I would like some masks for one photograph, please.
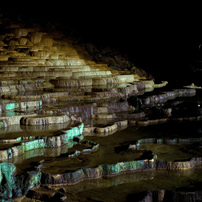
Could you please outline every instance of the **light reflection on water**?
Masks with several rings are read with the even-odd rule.
[[[142,171],[129,174],[120,175],[105,179],[87,180],[71,186],[64,186],[68,200],[76,201],[125,201],[138,196],[134,194],[141,193],[149,189],[164,189],[175,190],[185,188],[193,188],[195,189],[202,188],[202,167],[197,167],[188,170],[174,171],[159,170],[151,171]],[[156,126],[152,126],[140,128],[133,126],[121,131],[118,131],[112,135],[105,137],[86,137],[86,139],[92,140],[100,144],[100,148],[97,152],[85,156],[81,156],[77,159],[73,160],[66,160],[64,156],[49,162],[45,160],[44,164],[46,167],[44,170],[54,174],[56,164],[60,166],[60,173],[69,170],[76,170],[81,167],[91,167],[106,163],[110,164],[119,161],[133,160],[139,156],[133,156],[125,151],[116,152],[116,147],[127,148],[128,144],[133,144],[138,140],[152,137],[159,138],[180,138],[201,137],[201,133],[196,130],[193,131],[194,128],[200,127],[201,123],[196,123],[191,123],[170,124],[169,123]],[[200,143],[192,143],[188,144],[142,144],[141,147],[150,149],[157,155],[159,160],[166,160],[170,161],[181,160],[187,160],[195,156],[199,156],[201,153]]]
[[[100,144],[100,149],[94,153],[73,159],[67,159],[65,153],[66,152],[58,152],[58,148],[49,150],[53,155],[52,157],[48,157],[43,154],[36,154],[39,157],[21,160],[23,165],[28,166],[32,162],[44,159],[43,165],[47,167],[42,170],[51,173],[61,173],[78,169],[82,167],[94,167],[103,164],[110,164],[122,161],[128,161],[138,159],[141,154],[133,154],[125,150],[117,153],[116,148],[127,148],[130,144],[134,144],[137,140],[149,138],[197,138],[202,137],[202,132],[201,122],[171,123],[170,122],[165,124],[143,127],[132,126],[105,137],[100,137],[86,136],[85,139],[93,141]],[[135,194],[143,192],[149,189],[165,189],[176,190],[186,188],[202,189],[202,167],[195,167],[194,169],[179,171],[175,171],[169,172],[165,170],[149,171],[143,171],[111,177],[112,178],[83,181],[71,186],[64,186],[68,199],[74,201],[123,201],[137,196]],[[159,160],[173,161],[182,160],[190,160],[192,157],[201,156],[201,143],[179,144],[155,144],[141,144],[141,148],[146,148],[153,151],[157,155]],[[72,149],[68,149],[68,152],[75,150],[74,146]],[[41,151],[45,153],[46,149]],[[53,187],[50,189],[57,189]],[[38,188],[42,190],[44,188]],[[46,190],[47,192],[52,190]]]
[[[137,196],[141,193],[146,191],[150,189],[157,190],[167,189],[168,190],[186,190],[190,188],[198,189],[202,189],[202,167],[196,167],[196,168],[189,170],[170,172],[165,171],[167,170],[149,171],[145,171],[137,172],[129,174],[121,175],[105,179],[90,180],[81,182],[75,185],[69,186],[63,186],[68,200],[73,201],[137,201]],[[39,188],[47,192],[49,191],[45,188]],[[60,188],[57,187],[51,187],[56,190]]]

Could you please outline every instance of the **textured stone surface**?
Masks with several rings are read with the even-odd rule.
[[[201,165],[202,161],[202,159],[200,158],[193,158],[189,161],[185,162],[173,162],[159,161],[155,160],[156,156],[154,156],[154,158],[150,160],[144,159],[146,160],[141,160],[125,162],[120,162],[116,164],[100,165],[98,167],[90,168],[82,168],[78,170],[61,174],[50,174],[42,172],[42,184],[66,184],[71,185],[79,182],[83,180],[94,179],[100,178],[103,177],[107,177],[116,175],[129,172],[135,172],[145,170],[166,169],[170,170],[174,170],[179,169],[179,170],[192,168],[197,165]]]
[[[17,114],[10,112],[12,113],[7,113],[8,116],[2,116],[0,119],[0,128],[5,128],[9,126],[15,125],[19,125],[22,118],[24,117],[24,119],[28,117],[35,116],[37,115],[33,113],[32,113],[25,115],[15,115]]]
[[[29,117],[22,117],[22,119],[20,121],[21,124],[24,125],[44,125],[62,123],[70,122],[70,118],[66,115],[56,115],[58,116],[51,115],[53,116],[37,117],[33,117],[35,116]]]
[[[59,131],[62,134],[55,136],[54,135],[47,137],[33,137],[33,136],[28,138],[20,137],[16,139],[6,141],[12,143],[10,142],[16,143],[14,142],[20,143],[16,146],[14,146],[9,148],[5,150],[1,150],[0,153],[0,160],[5,160],[13,158],[13,157],[23,155],[25,152],[37,149],[44,148],[48,148],[59,147],[63,145],[68,144],[70,139],[71,140],[75,138],[75,137],[79,137],[82,134],[84,125],[83,123],[65,130]],[[24,141],[24,140],[29,140],[25,142]]]
[[[16,167],[11,163],[3,162],[1,163],[0,164],[0,186],[1,190],[0,197],[3,198],[11,198],[13,195],[14,190],[15,192],[16,187],[14,174],[16,170]]]
[[[30,189],[37,186],[49,185],[74,184],[84,180],[103,178],[109,177],[129,172],[148,171],[159,169],[180,170],[190,169],[202,163],[201,157],[195,157],[188,161],[163,161],[157,160],[157,155],[150,151],[140,147],[140,145],[152,143],[159,144],[180,144],[201,142],[201,138],[175,138],[171,139],[161,138],[150,138],[137,140],[136,144],[132,144],[127,148],[133,152],[143,152],[141,158],[130,161],[113,162],[113,164],[103,164],[92,167],[82,167],[82,162],[80,168],[71,172],[66,170],[62,173],[53,174],[43,171],[42,162],[35,166],[33,161],[44,158],[57,158],[64,156],[73,163],[85,155],[98,151],[100,147],[98,143],[84,139],[84,136],[107,136],[130,125],[140,127],[174,121],[201,121],[201,114],[194,116],[173,117],[174,105],[163,108],[164,115],[160,113],[167,101],[182,97],[195,96],[196,89],[178,89],[170,91],[162,91],[158,93],[141,96],[146,92],[150,92],[155,88],[160,88],[167,85],[166,80],[156,85],[152,79],[145,79],[149,76],[143,71],[130,64],[116,54],[112,54],[109,59],[110,50],[103,50],[99,57],[92,45],[86,45],[87,50],[67,38],[62,34],[31,23],[29,24],[12,22],[0,15],[1,28],[0,37],[0,130],[2,136],[0,140],[1,147],[0,154],[0,160],[6,162],[0,162],[0,196],[2,200],[27,194]],[[15,175],[15,165],[25,160],[32,162],[33,166],[19,175]],[[66,197],[61,190],[51,196],[51,200],[62,200]],[[128,98],[133,96],[134,100],[139,96],[140,106],[135,102],[129,103]],[[163,199],[166,193],[162,191],[157,194],[159,198]],[[35,132],[44,135],[28,135]],[[103,63],[97,64],[92,58]],[[153,197],[151,192],[146,198]],[[11,160],[14,164],[6,163]],[[112,65],[115,60],[117,66]],[[88,55],[89,51],[93,55]],[[128,66],[131,71],[127,71]],[[28,136],[23,136],[24,132]]]
[[[127,127],[128,125],[128,121],[126,120],[124,121],[119,121],[114,123],[114,124],[104,127],[88,127],[84,128],[85,135],[88,136],[91,134],[94,135],[103,136],[101,135],[106,136],[112,134],[118,130],[118,129],[122,129]]]
[[[174,99],[178,97],[185,97],[194,96],[196,94],[196,90],[194,89],[176,89],[176,90],[164,92],[160,93],[156,95],[152,95],[142,99],[143,104],[147,106],[152,106],[159,103],[164,103],[168,101],[169,100]]]

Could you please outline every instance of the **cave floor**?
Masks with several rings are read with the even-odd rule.
[[[196,166],[195,168],[186,170],[154,170],[129,173],[112,177],[106,178],[83,181],[71,186],[64,185],[51,187],[47,186],[38,188],[35,189],[35,192],[44,193],[51,195],[50,193],[57,192],[62,187],[63,187],[68,200],[75,201],[133,201],[141,198],[141,194],[149,190],[162,190],[166,189],[171,190],[180,190],[184,191],[192,189],[196,190],[202,188],[202,166]],[[50,173],[55,174],[79,169],[81,167],[94,167],[101,164],[110,164],[122,161],[128,161],[141,158],[142,153],[135,153],[127,151],[128,145],[132,144],[139,139],[145,139],[153,137],[158,138],[172,139],[177,137],[182,138],[197,138],[202,136],[196,132],[197,127],[200,127],[201,123],[177,124],[166,124],[144,127],[128,127],[127,129],[121,130],[107,137],[86,137],[86,139],[92,140],[100,144],[100,148],[97,152],[87,155],[80,156],[74,159],[67,159],[65,155],[54,158],[43,158],[44,160],[43,165],[45,166],[44,171]],[[141,144],[141,148],[146,148],[153,151],[157,156],[159,160],[170,161],[184,161],[189,160],[193,157],[201,156],[202,152],[201,143],[179,144],[148,144]]]
[[[197,190],[202,188],[202,179],[201,175],[202,171],[202,166],[198,166],[187,170],[154,170],[129,173],[112,177],[99,179],[86,180],[70,186],[64,185],[49,187],[51,186],[44,186],[34,189],[35,192],[44,193],[49,196],[56,192],[61,188],[65,189],[65,194],[68,200],[75,201],[132,201],[137,198],[141,199],[141,194],[151,189],[158,190],[162,190],[166,189],[171,190],[186,190],[193,189]],[[144,127],[131,126],[123,130],[119,130],[113,134],[105,137],[86,136],[85,139],[99,143],[100,147],[98,151],[87,155],[81,155],[77,158],[69,159],[67,157],[67,153],[51,157],[46,157],[42,155],[37,157],[23,160],[19,163],[15,163],[16,167],[19,168],[23,166],[23,169],[31,167],[30,165],[43,159],[43,171],[48,173],[55,174],[76,170],[82,167],[94,167],[103,164],[111,164],[119,162],[141,159],[142,152],[135,153],[127,150],[128,146],[136,142],[141,139],[156,138],[160,139],[189,138],[200,138],[201,134],[197,132],[201,127],[201,122],[192,122],[190,123],[169,123]],[[171,161],[185,161],[189,160],[193,157],[201,156],[202,153],[201,142],[193,142],[195,143],[183,144],[159,144],[149,143],[141,144],[141,148],[145,148],[153,151],[157,155],[158,160]],[[75,150],[81,150],[84,148],[80,145],[76,144],[67,151],[70,153]],[[48,152],[56,153],[52,147]]]

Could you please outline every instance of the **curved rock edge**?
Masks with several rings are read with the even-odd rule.
[[[21,142],[19,145],[15,146],[12,147],[5,150],[0,150],[0,160],[2,161],[10,159],[14,157],[19,156],[23,154],[27,151],[34,150],[34,149],[47,148],[59,147],[68,143],[69,140],[79,136],[82,135],[83,131],[84,124],[82,123],[79,124],[79,125],[71,127],[70,128],[66,130],[64,129],[60,131],[61,133],[60,135],[44,137],[39,137],[33,136],[30,138],[28,138],[29,141],[31,138],[31,141],[23,142],[20,141],[27,139],[26,138],[22,137],[10,140],[10,141],[18,143]],[[7,140],[6,140],[7,142],[9,141]]]
[[[177,170],[190,169],[202,164],[202,157],[194,157],[189,161],[178,161],[174,162],[170,161],[161,161],[157,160],[157,156],[152,153],[151,159],[138,160],[132,161],[123,162],[119,162],[115,164],[104,164],[91,168],[81,168],[75,171],[62,173],[63,174],[52,174],[46,173],[40,169],[43,167],[43,163],[41,161],[35,168],[35,170],[25,172],[21,175],[14,176],[15,170],[16,170],[15,165],[11,163],[5,162],[0,163],[0,168],[1,172],[0,179],[1,184],[6,182],[6,188],[4,188],[4,193],[0,196],[4,198],[18,197],[24,195],[32,188],[37,186],[46,185],[59,185],[63,184],[68,185],[72,185],[84,180],[95,179],[110,177],[126,173],[163,169],[170,170]],[[83,140],[84,145],[86,143],[93,145],[91,149],[85,149],[80,152],[76,151],[68,157],[72,158],[76,157],[80,154],[86,154],[99,150],[99,145],[92,141]],[[149,138],[147,139],[141,139],[137,141],[136,146],[132,145],[129,146],[128,149],[143,151],[148,151],[144,149],[139,149],[139,145],[143,143],[165,142],[156,138]],[[201,138],[188,138],[188,141],[191,142],[201,141]],[[166,141],[171,143],[176,142],[169,138],[169,142],[167,139]],[[180,140],[179,138],[177,142],[185,142],[185,139]]]

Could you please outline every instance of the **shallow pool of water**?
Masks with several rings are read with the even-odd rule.
[[[193,168],[195,169],[173,172],[169,172],[165,170],[151,171],[145,171],[137,172],[129,174],[115,176],[110,178],[93,180],[84,181],[72,186],[62,186],[69,201],[104,201],[108,202],[131,201],[137,201],[142,200],[144,196],[146,191],[151,189],[156,190],[160,190],[164,189],[178,191],[191,191],[195,190],[202,189],[202,167]],[[52,192],[57,190],[62,187],[52,187],[52,189],[46,187],[42,188],[43,187],[35,189],[41,191],[42,191],[48,194],[52,194]]]
[[[172,171],[161,170],[149,171],[143,171],[111,177],[111,178],[92,180],[84,181],[72,186],[64,186],[66,193],[68,199],[74,201],[137,201],[138,197],[142,197],[141,193],[142,193],[149,189],[163,189],[176,190],[181,189],[186,190],[190,188],[197,189],[202,188],[202,167],[196,167],[190,170]],[[92,140],[100,144],[100,148],[97,152],[87,155],[80,156],[74,159],[69,159],[65,158],[65,155],[55,158],[50,161],[45,160],[43,164],[46,168],[44,170],[45,172],[54,173],[59,173],[76,170],[82,167],[94,167],[101,164],[112,164],[117,162],[134,160],[141,158],[142,152],[129,152],[127,148],[131,144],[135,144],[139,139],[154,138],[166,138],[170,139],[175,138],[198,138],[202,136],[199,130],[201,123],[196,123],[168,123],[156,126],[140,127],[130,127],[106,137],[84,137],[87,139]],[[189,160],[193,157],[202,155],[201,142],[196,143],[182,144],[155,144],[153,143],[141,144],[141,148],[145,148],[152,151],[157,155],[159,160],[174,161],[180,161]]]
[[[181,123],[177,124],[173,123],[167,123],[160,125],[156,126],[140,127],[132,126],[120,131],[118,131],[111,135],[104,137],[98,137],[88,136],[84,138],[88,140],[92,140],[100,145],[99,150],[90,154],[84,155],[80,155],[76,158],[67,158],[68,154],[78,149],[79,145],[75,145],[72,149],[71,146],[66,145],[60,148],[43,149],[35,151],[27,152],[21,156],[18,157],[18,162],[17,167],[25,164],[25,167],[29,167],[30,162],[37,162],[40,160],[44,160],[43,165],[45,166],[44,171],[50,173],[62,173],[66,171],[71,171],[76,170],[82,167],[94,167],[103,164],[114,164],[118,162],[131,161],[139,159],[145,159],[142,156],[142,152],[136,152],[127,150],[130,144],[135,144],[139,139],[156,138],[170,139],[177,138],[197,138],[202,137],[201,133],[196,131],[198,126],[199,128],[201,123]],[[193,157],[201,156],[202,151],[200,142],[195,143],[183,144],[159,144],[149,143],[140,145],[140,148],[144,148],[150,150],[158,156],[158,160],[172,161],[183,160],[189,160]],[[37,154],[36,157],[31,153]],[[68,153],[62,152],[60,152],[64,150]],[[47,153],[52,155],[48,156]]]

